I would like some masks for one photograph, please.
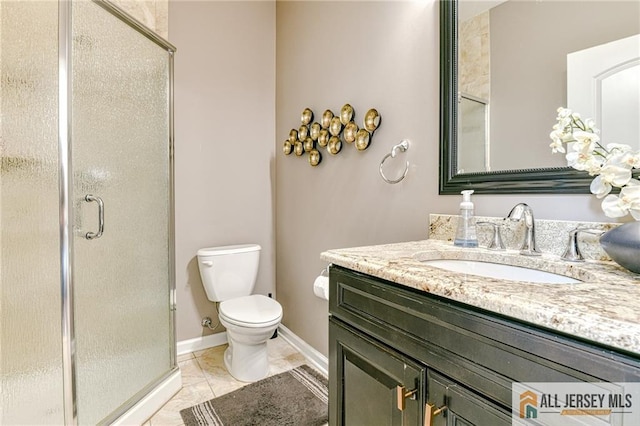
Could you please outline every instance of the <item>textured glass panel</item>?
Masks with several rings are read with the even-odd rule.
[[[79,1],[73,5],[73,46],[72,144],[74,177],[74,273],[76,328],[78,410],[80,424],[96,424],[171,369],[169,290],[169,200],[168,53],[164,50],[93,2]],[[98,204],[84,201],[87,193],[99,197],[104,201],[104,233],[99,239],[85,239],[85,233],[98,231]]]
[[[59,244],[57,106],[58,92],[58,8],[56,2],[0,1],[0,50],[0,100],[2,120],[0,134],[0,341],[0,424],[53,424],[63,424],[60,298],[60,269]]]

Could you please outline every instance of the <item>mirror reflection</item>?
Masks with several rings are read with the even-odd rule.
[[[551,154],[549,134],[554,123],[558,106],[565,106],[596,122],[603,142],[625,143],[640,149],[640,15],[640,1],[587,1],[529,0],[485,1],[460,0],[458,4],[458,109],[456,174],[542,168],[566,167],[564,156]]]

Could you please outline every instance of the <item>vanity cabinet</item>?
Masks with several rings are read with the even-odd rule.
[[[488,426],[511,425],[511,382],[640,382],[640,359],[637,355],[623,353],[600,345],[561,334],[377,278],[332,265],[330,272],[329,323],[329,418],[331,426],[386,425],[467,425]]]
[[[421,425],[426,387],[426,370],[425,366],[380,343],[351,327],[332,318],[329,325],[335,352],[336,367],[342,382],[335,395],[342,403],[340,421],[332,421],[331,424],[350,425],[375,425],[380,424],[397,426],[406,425]]]

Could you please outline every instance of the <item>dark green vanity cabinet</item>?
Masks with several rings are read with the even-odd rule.
[[[336,357],[338,373],[335,377],[341,377],[342,386],[336,389],[337,394],[333,394],[329,406],[333,405],[336,399],[342,402],[340,420],[334,419],[330,424],[359,425],[420,425],[423,414],[426,378],[426,367],[381,344],[352,328],[332,318],[330,322],[330,334],[333,345],[331,352]],[[400,409],[398,409],[398,393],[400,397]]]
[[[331,426],[426,425],[467,425],[488,426],[511,425],[511,382],[640,382],[640,356],[627,354],[521,323],[487,312],[333,265],[330,270],[329,325],[329,422]]]

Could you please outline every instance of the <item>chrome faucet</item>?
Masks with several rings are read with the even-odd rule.
[[[509,213],[506,219],[517,221],[523,220],[526,227],[526,231],[522,245],[520,249],[520,254],[530,256],[538,256],[543,253],[537,249],[535,235],[535,225],[533,213],[531,207],[524,203],[516,204]]]

